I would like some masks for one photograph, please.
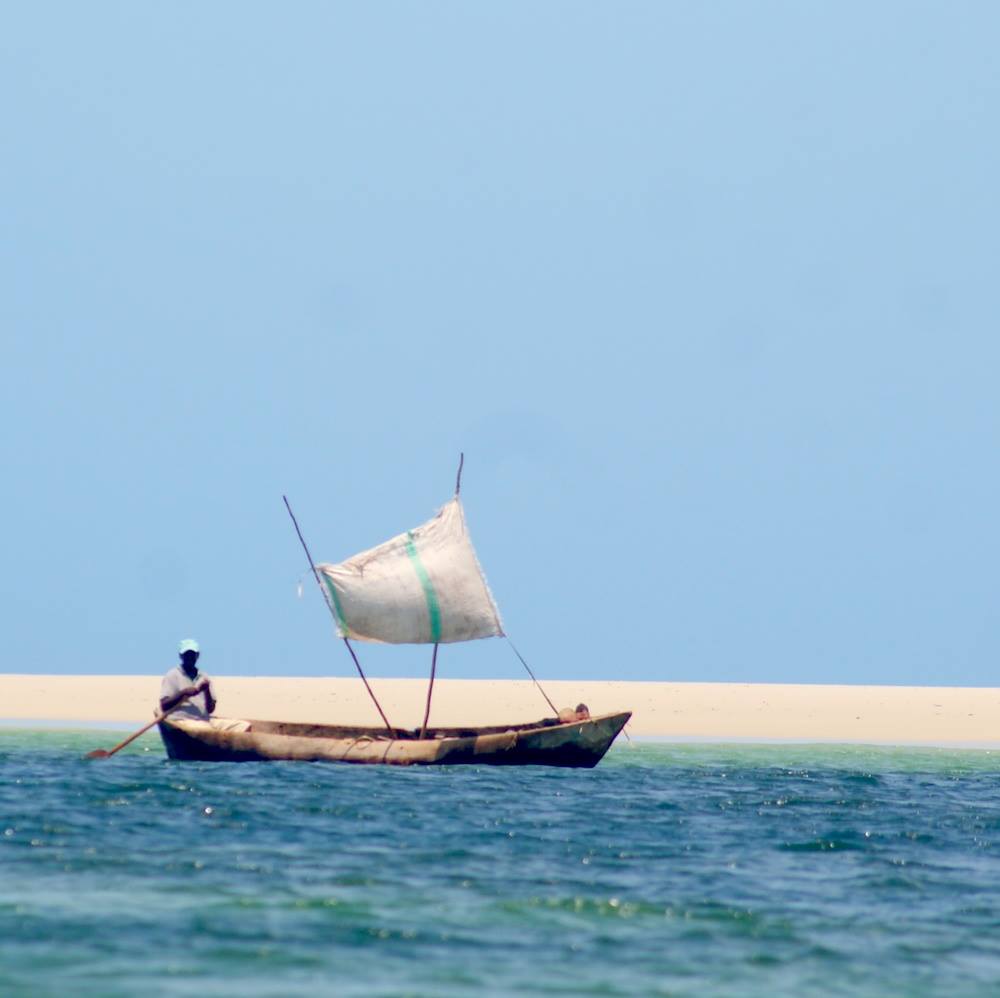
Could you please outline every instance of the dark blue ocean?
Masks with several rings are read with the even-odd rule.
[[[925,996],[1000,995],[1000,756],[992,752],[807,746],[618,744],[596,770],[359,767],[316,764],[217,764],[169,762],[155,737],[146,737],[109,761],[83,761],[87,749],[115,744],[123,733],[0,730],[0,995],[418,995]]]

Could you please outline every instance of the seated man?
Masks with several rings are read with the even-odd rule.
[[[159,703],[161,715],[170,711],[171,722],[192,723],[207,723],[221,730],[250,731],[250,725],[244,721],[218,719],[211,717],[217,705],[209,677],[198,670],[197,663],[200,656],[200,649],[197,641],[186,639],[179,644],[180,664],[169,671],[163,678]]]
[[[199,672],[197,665],[200,654],[199,643],[190,639],[181,641],[179,648],[180,665],[176,666],[165,675],[161,684],[160,709],[162,713],[172,710],[172,717],[176,720],[185,719],[207,721],[215,710],[216,704],[209,677]]]
[[[561,723],[568,723],[581,720],[586,720],[590,718],[590,714],[587,705],[583,703],[579,703],[575,709],[565,708],[558,711],[558,718]]]

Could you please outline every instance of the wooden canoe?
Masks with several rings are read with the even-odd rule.
[[[249,720],[250,731],[224,730],[206,723],[188,723],[165,718],[158,726],[168,755],[171,759],[211,761],[251,761],[284,760],[403,765],[542,765],[590,768],[597,764],[631,716],[631,711],[562,723],[555,719],[508,726],[428,729],[422,740],[417,730],[393,729],[392,737],[385,728],[354,727],[258,720]]]

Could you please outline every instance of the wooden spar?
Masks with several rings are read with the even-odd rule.
[[[420,733],[420,738],[423,739],[426,733],[429,716],[436,669],[436,662],[439,644],[435,641],[432,657],[431,671],[423,721]],[[461,484],[461,477],[464,464],[464,452],[460,452],[460,459],[456,478],[455,493],[455,497],[459,496]]]
[[[541,687],[537,679],[527,663],[509,637],[505,634],[504,636],[507,640],[510,646],[527,671],[529,675],[542,695],[557,717],[559,713],[558,710]]]
[[[430,710],[436,670],[436,662],[439,644],[435,641],[432,657],[432,663],[424,716],[419,737],[423,739],[426,733]],[[456,478],[455,493],[455,497],[459,497],[461,482],[461,477],[464,464],[464,452],[460,452],[460,460]]]
[[[337,616],[329,594],[321,579],[298,524],[286,496],[282,497],[308,560],[314,576],[330,612],[336,623]],[[342,638],[350,653],[362,681],[367,691],[378,711],[390,735],[394,734],[393,729],[388,720],[368,682],[352,646],[347,638]]]
[[[359,674],[388,731],[394,737],[395,733],[368,682],[364,674],[357,656],[349,640],[345,637],[343,640],[353,660]]]
[[[426,733],[429,716],[433,688],[436,669],[436,662],[439,644],[436,642],[433,650],[431,671],[424,716],[420,734],[420,739],[424,738]]]
[[[515,654],[521,662],[532,680],[555,715],[558,716],[558,710],[546,694],[532,671],[513,643],[507,635],[503,635],[507,640]],[[429,714],[431,694],[434,680],[434,666],[436,662],[437,645],[435,645],[430,684],[428,692],[427,703],[421,737],[426,727]],[[464,464],[464,452],[460,452],[460,460],[456,479],[455,496],[459,497],[461,482],[461,477]]]

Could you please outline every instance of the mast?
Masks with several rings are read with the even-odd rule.
[[[424,716],[420,733],[420,739],[425,738],[430,710],[432,694],[436,669],[436,662],[439,644],[435,643],[433,649],[431,671]]]
[[[320,578],[319,574],[286,496],[282,496],[283,499],[307,558],[314,576],[330,612],[336,622],[336,614],[331,602],[330,596]],[[347,637],[342,637],[344,643],[350,653],[362,681],[366,689],[391,736],[395,733],[368,682],[356,654]]]
[[[436,669],[436,663],[439,644],[435,641],[433,650],[430,676],[423,720],[420,733],[421,740],[425,737],[430,712]],[[454,497],[459,498],[462,472],[464,464],[464,452],[460,452],[460,459],[456,477]]]

